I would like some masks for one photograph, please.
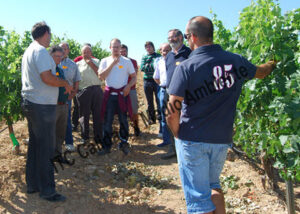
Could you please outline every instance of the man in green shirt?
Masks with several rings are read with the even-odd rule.
[[[69,94],[64,92],[66,91],[64,87],[59,87],[59,92],[56,109],[56,138],[55,145],[54,160],[64,163],[66,162],[62,157],[62,145],[65,139],[67,125],[68,109],[68,102],[67,104]],[[63,57],[63,50],[61,47],[57,46],[52,46],[49,51],[49,53],[52,57],[56,65],[56,76],[61,79],[65,80],[66,79],[64,73],[62,69],[59,65]]]
[[[155,52],[154,44],[152,42],[148,41],[145,44],[145,48],[147,52],[147,56],[146,54],[142,59],[140,71],[144,72],[143,80],[144,78],[144,90],[146,97],[148,105],[149,124],[152,124],[156,122],[156,117],[154,108],[153,97],[153,93],[155,96],[156,101],[158,116],[160,120],[160,107],[158,94],[159,90],[159,88],[158,84],[154,81],[153,77],[154,71],[154,65],[156,61],[161,55]]]

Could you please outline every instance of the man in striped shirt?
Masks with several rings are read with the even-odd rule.
[[[161,55],[155,52],[154,44],[149,41],[145,43],[145,48],[147,52],[147,56],[146,54],[142,59],[140,71],[144,72],[144,78],[143,76],[144,82],[144,90],[146,97],[148,105],[149,124],[154,124],[156,121],[156,117],[154,108],[153,97],[153,93],[154,93],[156,101],[157,107],[157,111],[159,116],[161,115],[160,111],[159,98],[158,96],[159,88],[158,84],[154,81],[153,77],[154,71],[154,64],[155,60],[161,56]]]

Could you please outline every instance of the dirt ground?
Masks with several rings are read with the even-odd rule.
[[[26,195],[25,172],[26,152],[27,148],[26,141],[28,134],[26,121],[18,121],[14,126],[15,134],[20,144],[21,154],[17,156],[11,153],[12,144],[9,138],[8,129],[0,132],[0,213],[25,213],[80,214],[98,213],[109,214],[135,214],[166,213],[173,214],[186,213],[186,209],[184,197],[180,182],[176,159],[164,160],[159,158],[168,148],[159,148],[155,146],[163,141],[157,137],[158,131],[158,124],[146,127],[141,120],[140,124],[142,135],[134,138],[132,128],[130,132],[131,153],[126,157],[117,148],[115,143],[111,153],[103,157],[93,153],[92,148],[81,148],[81,152],[88,152],[89,156],[85,158],[81,157],[78,152],[73,153],[67,157],[76,161],[73,166],[63,165],[63,169],[56,163],[58,171],[55,175],[57,191],[68,197],[66,202],[54,203],[48,202],[39,198],[38,194]],[[285,183],[280,183],[280,192],[274,192],[269,187],[263,188],[263,175],[246,161],[241,159],[230,150],[222,174],[222,182],[225,193],[227,213],[233,213],[282,214],[288,212],[284,200]],[[140,108],[140,112],[145,112],[146,106],[146,101],[144,97],[142,84],[138,84],[138,89]],[[300,214],[300,190],[299,185],[294,187],[296,210]],[[80,139],[78,132],[74,132],[75,145]],[[4,124],[0,122],[0,131],[4,128]],[[138,82],[142,82],[140,74]]]

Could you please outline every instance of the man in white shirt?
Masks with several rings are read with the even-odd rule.
[[[160,47],[160,51],[162,55],[158,60],[156,64],[154,73],[153,78],[158,85],[160,85],[160,91],[159,96],[161,112],[161,116],[162,118],[160,122],[161,122],[161,126],[163,137],[163,142],[157,145],[159,147],[163,147],[170,144],[171,143],[170,138],[171,136],[166,123],[166,119],[165,114],[167,99],[168,99],[166,91],[167,76],[166,69],[165,59],[167,55],[171,50],[171,46],[167,43],[163,43]]]
[[[119,136],[121,141],[119,144],[119,148],[127,155],[129,151],[129,146],[128,142],[129,130],[127,118],[127,111],[131,117],[132,116],[132,112],[130,99],[129,95],[131,87],[136,83],[136,74],[133,65],[129,59],[121,56],[120,52],[121,48],[121,44],[120,40],[115,38],[111,40],[110,45],[111,53],[112,55],[101,60],[98,72],[101,79],[105,80],[105,84],[106,84],[101,112],[101,118],[104,119],[104,134],[102,146],[103,149],[99,152],[99,155],[104,155],[110,152],[112,144],[112,124],[115,112],[118,116],[120,125]],[[128,77],[131,77],[131,80],[128,84]]]

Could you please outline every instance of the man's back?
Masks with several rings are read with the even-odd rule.
[[[223,51],[219,45],[211,45],[201,47],[193,51],[188,59],[181,64],[175,71],[169,89],[170,93],[184,98],[182,105],[181,117],[179,133],[179,139],[188,140],[199,142],[216,143],[225,143],[227,144],[232,142],[232,130],[237,101],[241,92],[242,85],[245,79],[250,79],[254,77],[256,71],[256,67],[242,57],[238,55]]]

